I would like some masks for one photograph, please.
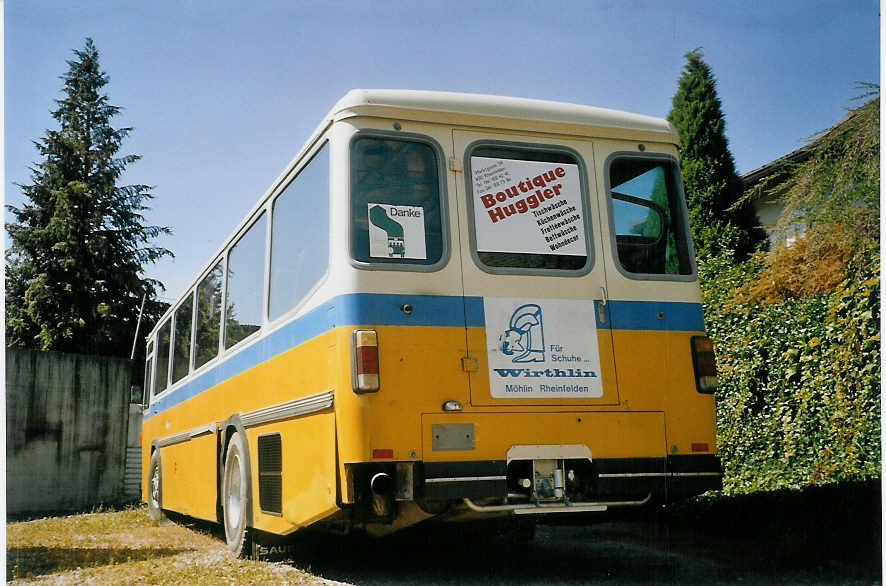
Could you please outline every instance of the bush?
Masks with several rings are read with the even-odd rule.
[[[718,443],[725,470],[724,491],[738,493],[880,477],[880,419],[879,250],[872,244],[853,255],[844,265],[843,278],[832,291],[768,300],[764,305],[748,294],[770,267],[761,255],[734,266],[729,259],[717,258],[700,264],[706,325],[717,351],[721,385],[717,395]]]

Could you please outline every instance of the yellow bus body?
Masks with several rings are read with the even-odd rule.
[[[699,392],[691,341],[705,335],[695,273],[671,280],[634,278],[617,265],[612,212],[606,213],[607,176],[605,163],[622,153],[651,154],[676,161],[676,135],[665,121],[576,106],[430,92],[352,92],[337,105],[304,148],[200,275],[226,256],[233,244],[322,143],[329,146],[330,168],[328,205],[330,250],[326,273],[307,296],[281,318],[264,317],[257,332],[200,367],[149,398],[143,423],[143,499],[162,494],[162,508],[210,521],[223,521],[226,442],[235,431],[246,435],[249,484],[247,527],[280,536],[323,521],[384,533],[433,516],[453,520],[472,514],[532,513],[601,511],[625,504],[663,504],[719,485],[713,394]],[[556,275],[497,272],[478,267],[466,203],[466,170],[472,145],[484,142],[520,150],[523,144],[550,146],[580,161],[589,260],[583,274]],[[347,244],[350,227],[348,163],[354,136],[419,136],[439,148],[447,244],[443,261],[431,271],[369,269],[352,261]],[[565,312],[594,308],[600,392],[576,397],[540,396],[534,386],[527,396],[495,396],[490,376],[498,371],[490,361],[487,315],[490,299],[545,300]],[[536,494],[534,484],[526,499],[514,498],[511,465],[518,459],[537,472],[547,465],[572,476],[571,462],[581,461],[592,476],[582,499]],[[354,330],[376,331],[379,390],[358,394],[354,389]],[[378,473],[391,475],[389,493],[375,494],[367,483]],[[160,460],[159,492],[152,492],[152,456]],[[165,318],[149,338],[154,353]],[[576,373],[565,364],[548,372]],[[530,372],[517,363],[511,376]]]

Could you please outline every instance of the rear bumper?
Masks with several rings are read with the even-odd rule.
[[[668,494],[670,502],[675,502],[710,491],[722,490],[722,471],[720,459],[715,455],[668,456],[668,469],[670,474],[669,479]]]
[[[660,504],[669,504],[711,490],[722,489],[722,476],[719,457],[715,455],[682,455],[663,458],[595,459],[589,466],[577,472],[582,482],[582,500],[639,502],[649,496],[651,501]],[[515,470],[503,460],[485,461],[416,463],[414,478],[414,493],[417,498],[428,500],[447,500],[504,498],[515,489]]]
[[[429,462],[413,461],[358,463],[346,464],[349,485],[353,487],[351,521],[384,534],[435,516],[444,516],[448,520],[480,519],[511,515],[541,515],[561,519],[578,519],[582,513],[598,514],[617,511],[640,510],[644,507],[660,507],[722,486],[719,457],[713,455],[689,455],[658,458],[612,459],[565,458],[557,459],[464,461],[460,462]],[[372,482],[381,477],[385,482]]]

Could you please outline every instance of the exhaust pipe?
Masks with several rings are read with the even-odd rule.
[[[370,488],[375,495],[386,495],[391,491],[392,485],[392,480],[389,474],[382,472],[374,474],[370,481]]]
[[[372,504],[373,512],[376,516],[383,517],[387,517],[390,512],[390,500],[389,496],[393,486],[393,482],[389,474],[382,472],[374,474],[370,481],[370,488],[373,494],[372,499]]]

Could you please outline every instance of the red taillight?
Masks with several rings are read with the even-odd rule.
[[[378,350],[376,346],[364,346],[356,348],[357,371],[359,375],[369,375],[371,374],[378,375]]]
[[[356,393],[363,393],[379,391],[379,376],[378,343],[377,332],[373,330],[354,330],[353,335],[353,351],[354,355],[353,368],[353,388]]]
[[[712,341],[707,336],[695,336],[691,338],[692,354],[697,390],[701,393],[712,393],[717,389],[718,383],[716,361]]]
[[[392,459],[394,455],[393,453],[393,449],[372,449],[372,455],[373,459]]]
[[[710,451],[709,448],[709,444],[705,442],[703,443],[701,442],[697,443],[693,442],[691,445],[691,451],[694,453],[702,452],[706,452]]]

